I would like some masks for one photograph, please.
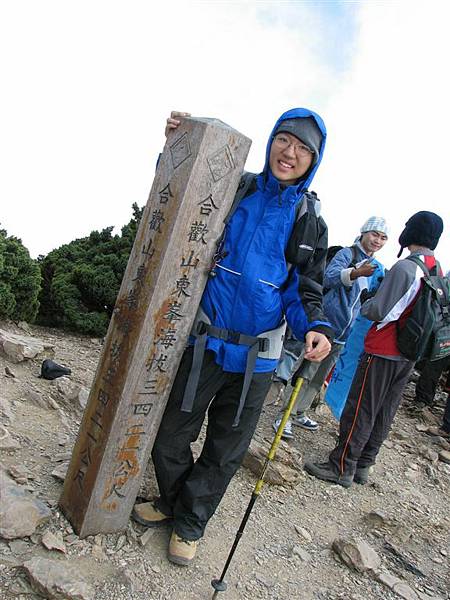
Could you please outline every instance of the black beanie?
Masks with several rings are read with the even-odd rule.
[[[404,228],[398,240],[401,247],[397,257],[400,257],[404,248],[412,244],[425,247],[431,250],[435,249],[443,230],[443,221],[441,217],[433,212],[425,211],[420,211],[412,216],[406,223]]]
[[[296,137],[311,149],[314,153],[313,165],[316,164],[319,158],[320,149],[323,136],[313,117],[300,117],[299,118],[289,119],[282,121],[275,131],[274,135],[284,132],[294,135]]]

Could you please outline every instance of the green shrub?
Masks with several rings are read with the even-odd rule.
[[[112,235],[113,226],[99,232],[94,230],[87,238],[78,239],[51,252],[40,261],[43,284],[40,299],[41,305],[39,315],[39,322],[48,326],[61,327],[90,335],[101,336],[105,334],[115,303],[143,210],[133,203],[133,218],[121,231],[121,235]]]
[[[8,236],[6,230],[0,230],[0,319],[10,319],[18,321],[23,320],[30,322],[35,320],[39,306],[38,298],[41,287],[41,275],[38,263],[30,257],[28,250],[24,247],[21,240],[13,236]]]

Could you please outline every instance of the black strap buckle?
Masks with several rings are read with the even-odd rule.
[[[240,339],[240,332],[231,330],[228,330],[227,342],[239,345]]]
[[[198,321],[197,323],[196,330],[197,335],[203,335],[207,333],[207,329],[208,327],[207,323],[206,323],[202,321]]]
[[[259,351],[261,352],[265,352],[269,350],[270,344],[270,340],[267,338],[260,338],[259,345]]]

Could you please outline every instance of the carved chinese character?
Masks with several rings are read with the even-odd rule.
[[[196,221],[191,224],[191,228],[190,232],[188,236],[189,241],[201,242],[205,245],[207,243],[204,237],[208,232],[207,225],[201,221]]]
[[[145,391],[140,391],[139,394],[142,395],[155,395],[158,393],[156,388],[157,384],[157,379],[152,379],[154,380],[148,380],[144,382],[143,387]]]
[[[169,198],[170,198],[174,197],[170,189],[170,184],[168,184],[159,192],[160,202],[161,204],[165,204],[168,202]]]
[[[153,230],[162,233],[160,226],[165,222],[164,213],[160,210],[158,209],[153,211],[152,216],[150,220],[149,226],[150,230]]]
[[[144,262],[137,268],[136,275],[132,280],[132,281],[136,281],[140,284],[142,284],[145,277],[146,266]]]
[[[167,360],[167,355],[163,354],[160,354],[157,358],[155,354],[152,357],[147,360],[146,364],[146,368],[148,371],[155,367],[158,371],[165,373],[167,369],[164,369],[165,364]]]
[[[134,288],[132,288],[129,292],[127,296],[126,303],[128,307],[130,310],[134,310],[137,308],[140,291],[138,291]]]
[[[92,460],[91,455],[89,444],[88,444],[85,449],[81,452],[80,457],[80,462],[86,466],[87,467],[91,464]]]
[[[102,389],[100,389],[98,393],[98,401],[104,406],[106,406],[108,404],[109,400],[109,394]]]
[[[171,328],[166,329],[162,329],[160,333],[160,337],[157,342],[159,344],[165,348],[166,350],[170,347],[174,345],[177,339],[175,334],[177,329]]]
[[[151,240],[150,239],[146,245],[145,242],[142,250],[142,254],[147,255],[150,259],[153,257],[155,250],[155,248],[153,248],[153,241]]]
[[[137,404],[133,404],[133,414],[138,415],[142,415],[147,416],[150,412],[153,406],[153,403],[141,403]]]
[[[179,297],[183,295],[183,296],[190,297],[190,293],[189,295],[186,290],[191,284],[191,283],[188,278],[184,274],[181,278],[176,281],[176,290],[172,293],[175,294]]]
[[[181,303],[177,301],[173,301],[171,302],[170,302],[167,310],[164,316],[164,318],[169,322],[171,322],[180,321],[183,317],[184,319],[184,315],[180,314],[181,304]]]
[[[197,204],[201,206],[200,211],[201,214],[209,216],[211,214],[212,210],[217,210],[218,208],[215,204],[212,197],[212,193],[206,198]]]
[[[190,256],[186,259],[183,255],[180,267],[183,268],[188,268],[188,270],[191,268],[196,269],[199,262],[198,258],[193,259],[194,251],[191,251]]]
[[[77,481],[80,488],[81,490],[83,487],[84,479],[85,475],[85,471],[81,468],[80,468],[75,475],[73,479],[75,481]]]
[[[103,377],[103,380],[107,383],[112,383],[112,382],[117,370],[117,363],[111,365],[109,365],[106,373]]]
[[[116,362],[119,359],[121,351],[121,344],[120,344],[115,340],[111,345],[110,351],[110,355],[112,362]]]

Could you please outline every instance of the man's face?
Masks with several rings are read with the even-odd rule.
[[[370,231],[362,234],[361,241],[361,245],[365,251],[367,255],[372,255],[383,247],[387,241],[387,237],[384,233],[376,231]]]
[[[308,171],[312,164],[314,155],[303,142],[293,135],[283,132],[276,135],[272,143],[269,158],[269,165],[272,173],[277,180],[286,185],[293,185]]]

